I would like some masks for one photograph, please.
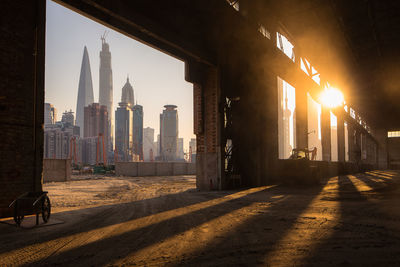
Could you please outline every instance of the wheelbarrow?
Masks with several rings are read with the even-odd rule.
[[[26,192],[13,201],[8,207],[14,207],[14,221],[19,227],[24,218],[24,216],[29,215],[36,214],[36,225],[40,224],[39,223],[39,215],[41,214],[44,223],[47,223],[50,217],[51,211],[51,204],[48,196],[47,195],[48,192]]]

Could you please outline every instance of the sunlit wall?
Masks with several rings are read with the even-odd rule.
[[[283,80],[279,76],[277,80],[278,84],[278,133],[279,155],[279,159],[287,159],[291,154],[292,149],[296,147],[296,129],[295,125],[296,121],[295,114],[295,88]]]
[[[310,149],[317,148],[317,151],[316,160],[322,160],[322,154],[321,131],[321,105],[318,103],[307,93],[307,107],[308,129],[308,148]]]

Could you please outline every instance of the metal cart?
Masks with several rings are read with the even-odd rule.
[[[48,192],[26,192],[13,201],[8,207],[14,207],[14,221],[19,227],[25,215],[29,215],[36,214],[36,225],[40,224],[39,223],[39,216],[41,213],[44,223],[47,223],[50,217],[51,211],[51,205],[49,197],[47,195]]]

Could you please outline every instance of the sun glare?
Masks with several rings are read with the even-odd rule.
[[[331,87],[330,87],[328,88],[327,88],[321,93],[320,98],[321,103],[325,106],[330,108],[334,108],[339,106],[343,104],[344,102],[344,98],[342,92],[335,88]]]

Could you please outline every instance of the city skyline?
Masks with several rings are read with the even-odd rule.
[[[193,94],[192,85],[184,80],[184,63],[158,51],[86,18],[53,2],[47,1],[47,9],[46,54],[46,88],[45,102],[51,103],[61,112],[65,110],[75,109],[78,89],[80,64],[82,60],[82,51],[85,45],[88,50],[92,75],[94,98],[94,102],[99,102],[99,80],[100,52],[102,48],[101,37],[107,30],[108,34],[106,40],[110,47],[110,51],[112,55],[113,83],[114,92],[113,96],[114,108],[114,113],[121,98],[121,90],[128,74],[135,93],[135,102],[142,105],[144,109],[144,127],[151,127],[159,134],[159,115],[164,105],[169,104],[174,104],[178,106],[180,111],[180,123],[179,128],[180,136],[186,141],[194,137],[193,130]],[[56,119],[60,121],[60,112]],[[188,149],[187,141],[184,148]]]

